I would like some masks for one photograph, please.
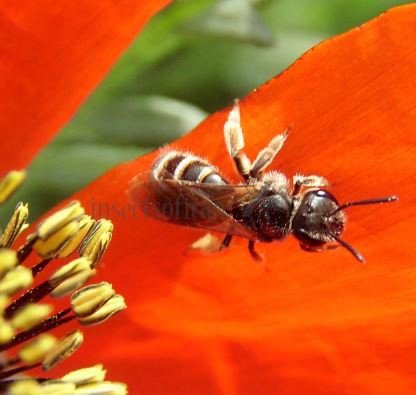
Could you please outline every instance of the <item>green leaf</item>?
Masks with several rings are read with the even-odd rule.
[[[136,76],[151,68],[165,59],[170,55],[180,50],[187,42],[187,38],[182,35],[178,32],[179,28],[185,21],[203,11],[215,1],[213,0],[177,0],[154,17],[117,63],[98,91],[93,95],[92,100],[99,100],[119,93],[125,91],[125,88],[130,88],[129,82]]]
[[[199,15],[188,20],[182,27],[182,31],[189,33],[205,35],[218,38],[229,38],[258,45],[267,46],[273,44],[273,33],[264,22],[252,4],[249,0],[219,0],[218,2]]]
[[[99,105],[87,107],[83,109],[59,138],[60,143],[66,142],[83,141],[121,145],[135,145],[141,147],[157,147],[179,137],[193,128],[204,119],[207,114],[194,105],[165,97],[155,96],[126,95],[103,102]]]

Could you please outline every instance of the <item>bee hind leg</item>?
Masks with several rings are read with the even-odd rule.
[[[269,142],[268,146],[261,150],[258,154],[251,167],[250,171],[250,175],[255,178],[259,178],[263,172],[273,161],[276,156],[283,146],[287,138],[288,134],[288,130],[287,130],[281,134],[276,136]]]
[[[244,138],[240,122],[240,113],[238,101],[237,99],[234,105],[228,116],[227,120],[224,126],[224,137],[227,150],[233,160],[240,175],[246,180],[250,177],[251,162],[247,155],[244,152]]]
[[[255,261],[260,262],[263,260],[260,254],[259,255],[255,249],[255,241],[253,240],[249,240],[248,247],[248,251],[249,249],[250,254]]]

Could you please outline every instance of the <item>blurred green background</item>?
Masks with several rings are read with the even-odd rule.
[[[322,40],[345,31],[370,19],[391,7],[408,1],[384,0],[178,0],[154,18],[117,63],[104,81],[52,143],[42,151],[30,167],[28,180],[2,213],[1,222],[5,221],[17,199],[30,202],[32,220],[61,200],[82,187],[116,164],[129,160],[176,138],[190,130],[209,113],[230,104],[234,98],[241,97],[283,70],[304,52]]]

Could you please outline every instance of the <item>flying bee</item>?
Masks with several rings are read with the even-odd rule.
[[[321,251],[341,246],[348,250],[358,261],[363,262],[364,258],[358,251],[340,237],[345,227],[346,217],[344,211],[347,207],[392,202],[398,199],[394,196],[355,201],[339,204],[336,198],[327,190],[329,185],[326,179],[318,175],[295,175],[291,183],[282,172],[272,171],[265,172],[283,146],[288,135],[287,131],[273,138],[268,145],[258,153],[253,163],[244,152],[244,139],[240,121],[239,105],[236,101],[224,126],[224,133],[226,148],[243,180],[240,184],[232,184],[223,177],[218,169],[206,160],[190,153],[172,150],[164,152],[155,162],[150,172],[137,175],[131,180],[128,193],[132,202],[139,205],[145,214],[167,222],[222,232],[226,235],[222,243],[222,248],[228,247],[233,237],[238,236],[248,239],[248,250],[255,260],[261,259],[255,248],[255,242],[269,242],[282,239],[291,234],[299,240],[301,248],[307,251]]]

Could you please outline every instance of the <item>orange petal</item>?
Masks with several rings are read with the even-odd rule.
[[[299,249],[294,239],[289,237],[285,242],[259,245],[259,250],[267,257],[263,265],[254,263],[247,252],[245,240],[236,240],[227,251],[208,256],[187,252],[187,246],[205,232],[158,222],[134,212],[128,205],[125,193],[129,180],[137,173],[148,170],[156,153],[115,168],[75,196],[96,216],[107,216],[115,222],[114,238],[101,268],[100,277],[110,278],[116,289],[126,296],[129,307],[125,313],[87,333],[86,344],[72,363],[104,361],[113,379],[127,381],[131,393],[150,394],[316,394],[412,394],[416,392],[416,245],[414,241],[415,205],[414,170],[416,155],[416,4],[394,9],[363,26],[319,45],[307,53],[288,70],[255,91],[240,103],[248,153],[252,157],[277,133],[292,125],[292,131],[274,166],[290,176],[297,172],[323,175],[333,183],[332,191],[340,201],[397,194],[401,200],[395,204],[351,209],[345,238],[366,256],[367,265],[358,264],[347,251],[340,249],[319,254],[309,254]],[[227,114],[225,110],[213,115],[175,145],[208,158],[229,174],[234,173],[224,147],[222,130]]]
[[[26,0],[18,3],[7,2],[0,5],[0,45],[2,56],[0,66],[1,108],[0,127],[3,137],[3,143],[0,147],[0,168],[4,171],[25,167],[40,148],[63,126],[85,98],[103,77],[121,53],[153,14],[170,1],[168,0],[78,1]]]

